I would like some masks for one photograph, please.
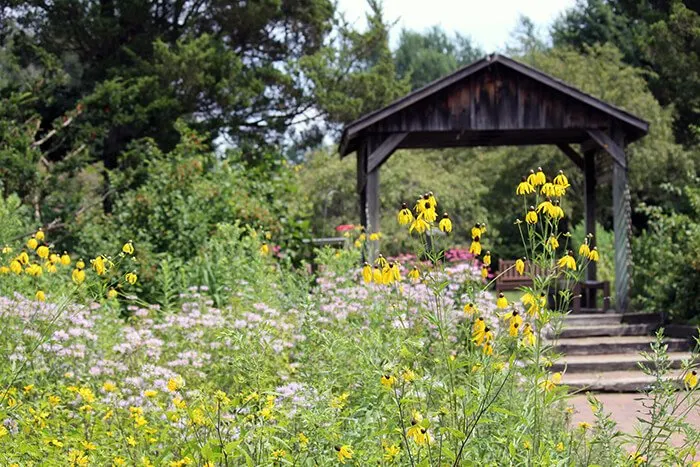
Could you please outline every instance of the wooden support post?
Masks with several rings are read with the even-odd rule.
[[[589,151],[584,154],[584,190],[585,196],[584,200],[585,214],[585,234],[596,234],[596,178],[595,155],[595,151]],[[587,267],[586,278],[589,281],[595,281],[597,273],[597,266],[595,262],[590,262]],[[595,236],[590,244],[591,249],[595,246]],[[593,292],[591,298],[595,304],[595,292]]]
[[[359,199],[360,217],[360,221],[367,234],[378,232],[380,228],[379,219],[379,168],[369,171],[369,163],[376,141],[372,138],[368,136],[357,154],[357,184]]]
[[[631,211],[627,169],[616,163],[613,166],[613,210],[615,257],[615,281],[616,307],[618,312],[623,313],[628,312],[632,261],[630,241],[631,225]]]

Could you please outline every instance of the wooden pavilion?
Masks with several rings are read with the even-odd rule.
[[[596,183],[595,152],[604,150],[613,160],[613,196],[616,308],[621,313],[628,309],[631,261],[630,238],[630,203],[625,146],[648,134],[648,123],[632,114],[593,97],[561,81],[524,64],[501,55],[492,54],[431,83],[376,111],[365,115],[344,128],[340,143],[340,156],[344,157],[353,152],[357,152],[357,189],[359,196],[361,222],[368,232],[379,231],[379,170],[396,149],[490,146],[555,145],[585,173],[585,225],[587,234],[595,231],[596,205],[595,189]],[[596,281],[596,267],[592,262],[587,271],[587,281]],[[577,151],[572,145],[581,145]]]

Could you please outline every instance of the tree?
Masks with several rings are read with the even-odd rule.
[[[396,70],[399,77],[404,78],[410,76],[411,84],[411,89],[416,89],[452,72],[462,66],[477,60],[483,53],[480,48],[473,45],[470,38],[459,34],[451,38],[440,26],[434,26],[423,33],[402,29],[395,56]]]

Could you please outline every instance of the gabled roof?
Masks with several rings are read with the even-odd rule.
[[[648,122],[626,111],[594,97],[558,79],[544,73],[534,68],[507,57],[496,54],[491,54],[427,85],[418,89],[380,109],[365,115],[347,125],[343,131],[340,143],[340,152],[341,158],[356,149],[355,139],[361,132],[369,127],[389,118],[397,113],[417,104],[427,98],[478,73],[482,70],[497,64],[535,81],[584,105],[603,113],[625,130],[628,142],[636,140],[647,134],[649,126]]]

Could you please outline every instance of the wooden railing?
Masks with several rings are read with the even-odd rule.
[[[525,268],[525,272],[522,276],[516,271],[514,266],[516,261],[499,259],[496,283],[496,289],[502,291],[515,290],[521,287],[532,287],[532,281],[529,277],[533,271],[533,266],[527,262]],[[534,267],[534,274],[540,274],[541,272],[539,267]]]

